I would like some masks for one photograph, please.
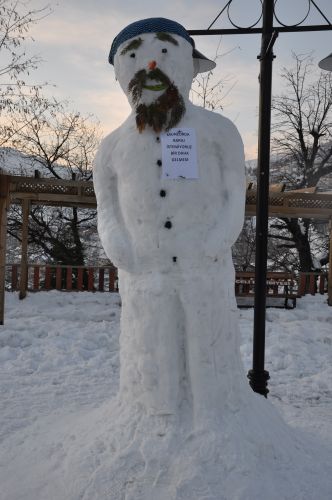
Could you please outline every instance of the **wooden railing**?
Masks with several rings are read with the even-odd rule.
[[[315,295],[316,293],[325,294],[328,290],[328,274],[326,273],[308,272],[304,273],[304,272],[300,274],[298,288],[298,292],[300,296],[308,294]]]
[[[101,291],[118,292],[118,282],[117,269],[113,266],[71,266],[51,264],[28,264],[28,275],[27,284],[30,291],[52,290],[52,289],[64,291]],[[7,290],[16,291],[20,289],[20,279],[21,277],[19,264],[11,264],[6,266],[6,286]]]
[[[113,266],[70,266],[51,264],[28,264],[28,290],[33,291],[50,290],[54,289],[65,291],[87,291],[118,292],[118,278],[117,269]],[[308,273],[301,273],[297,278],[294,273],[268,272],[267,277],[267,296],[302,296],[306,294],[327,293],[328,279],[327,273],[312,272]],[[249,296],[254,295],[255,276],[253,272],[236,272],[235,292],[237,296]],[[17,291],[20,287],[20,264],[6,264],[6,290]]]
[[[292,296],[300,297],[309,294],[314,295],[317,293],[323,294],[327,292],[328,288],[328,274],[319,272],[300,272],[298,276],[294,273],[276,272],[267,272],[267,296]],[[236,276],[235,291],[237,296],[243,296],[254,295],[255,277],[255,272],[236,272]]]
[[[286,297],[284,296],[294,297],[298,297],[298,283],[294,273],[274,272],[267,272],[267,296],[280,297]],[[236,296],[240,297],[244,297],[252,295],[253,297],[255,290],[255,272],[236,272],[235,289]]]
[[[279,307],[292,308],[296,307],[296,303],[297,299],[309,293],[313,295],[317,293],[323,294],[328,291],[328,279],[327,274],[314,272],[310,273],[300,273],[298,278],[295,273],[283,272],[267,272],[266,306],[269,307]],[[255,272],[236,272],[235,293],[239,307],[249,307],[254,305],[255,289]]]

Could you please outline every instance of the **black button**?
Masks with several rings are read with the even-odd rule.
[[[166,221],[165,225],[164,226],[165,228],[170,229],[172,226],[172,222],[170,221]]]
[[[158,166],[162,166],[162,162],[159,158],[159,160],[157,160],[157,164]]]
[[[175,255],[172,260],[173,260],[174,264],[175,263],[177,262],[177,258]]]
[[[165,190],[161,190],[160,192],[160,196],[162,197],[166,197],[166,191]]]
[[[160,138],[158,135],[156,138],[157,143],[158,142],[160,142]]]

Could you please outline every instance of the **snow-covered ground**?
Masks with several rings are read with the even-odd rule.
[[[121,306],[119,295],[104,293],[64,293],[52,291],[31,294],[23,301],[19,301],[17,295],[7,292],[5,322],[0,331],[0,484],[13,484],[1,471],[2,466],[20,476],[18,447],[24,449],[24,442],[37,444],[49,432],[54,443],[54,450],[49,449],[50,461],[53,453],[61,460],[61,443],[57,442],[56,429],[76,418],[79,427],[86,416],[101,410],[117,391],[119,368],[119,322]],[[267,315],[266,364],[271,376],[269,399],[281,413],[288,424],[325,443],[332,449],[332,308],[326,305],[326,296],[318,296],[299,299],[295,310],[269,309]],[[39,496],[38,489],[34,488],[35,478],[31,477],[30,483],[12,489],[8,486],[0,495],[1,500],[68,500],[52,490],[47,498]],[[239,311],[242,336],[241,349],[245,370],[251,366],[253,309]],[[102,442],[96,448],[96,468],[98,465],[98,454],[102,453]],[[318,485],[317,499],[321,498]],[[31,449],[31,461],[35,459]]]

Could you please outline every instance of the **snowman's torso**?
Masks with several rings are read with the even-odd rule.
[[[230,216],[232,189],[229,179],[230,169],[235,167],[230,163],[228,151],[232,146],[229,142],[228,121],[221,127],[216,127],[215,120],[211,119],[212,114],[191,105],[179,127],[190,127],[195,129],[197,140],[197,157],[199,173],[199,179],[162,179],[162,156],[160,136],[149,130],[138,133],[133,115],[112,135],[111,163],[116,174],[119,204],[124,223],[132,240],[138,263],[142,258],[142,264],[149,257],[149,266],[167,267],[176,260],[180,264],[196,262],[206,255],[208,241],[213,231],[221,231],[231,223]],[[217,115],[217,122],[224,119]]]

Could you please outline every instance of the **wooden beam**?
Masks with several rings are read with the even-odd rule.
[[[24,190],[28,189],[34,185],[38,187],[43,186],[50,186],[48,187],[56,186],[57,191],[60,185],[65,188],[69,187],[74,189],[81,185],[85,188],[93,188],[93,181],[77,181],[61,179],[49,178],[37,178],[25,176],[20,176],[12,175],[11,178],[11,189],[15,190],[19,190],[20,187],[24,186]]]
[[[329,249],[329,263],[328,282],[328,305],[332,306],[332,218],[331,216],[329,227],[330,232]]]
[[[284,192],[286,186],[287,185],[283,183],[279,184],[281,183],[277,184],[270,184],[269,188],[269,192],[279,193]]]
[[[317,186],[312,186],[314,187],[307,187],[300,189],[289,191],[286,192],[290,193],[307,193],[309,194],[316,193],[317,189]]]
[[[96,200],[95,196],[84,196],[76,194],[59,194],[32,192],[19,192],[17,191],[12,194],[13,203],[15,199],[16,200],[20,200],[27,199],[32,200],[41,204],[47,205],[48,202],[52,203],[57,202],[60,206],[62,202],[70,203],[74,206],[80,203],[87,203],[92,204],[96,206]]]
[[[22,200],[22,227],[21,236],[22,240],[21,247],[21,256],[20,279],[20,286],[19,299],[21,300],[25,298],[27,289],[28,281],[28,232],[29,218],[30,204],[29,200]]]
[[[11,203],[21,204],[23,199],[28,199],[33,205],[56,206],[66,206],[96,209],[96,200],[92,181],[82,181],[16,176],[10,176],[10,191]],[[286,185],[282,184],[271,184],[269,189],[270,195],[269,217],[304,217],[322,220],[329,220],[332,215],[332,192],[326,193],[317,193],[315,187],[292,191],[284,191]],[[257,186],[254,186],[252,181],[247,180],[247,196],[246,215],[254,216],[256,212],[256,196]]]
[[[270,190],[269,201],[269,217],[281,217],[298,218],[300,217],[323,220],[329,220],[332,216],[332,193],[328,194],[314,193],[285,192],[277,193]],[[247,192],[246,203],[246,216],[254,216],[256,212],[256,193],[253,189]]]
[[[92,199],[85,199],[78,201],[72,200],[74,199],[68,197],[67,201],[58,201],[60,200],[52,201],[35,200],[28,197],[24,198],[29,200],[32,205],[36,206],[63,207],[69,207],[86,208],[96,210],[97,206],[96,201]],[[18,198],[14,199],[12,197],[11,202],[13,204],[21,204],[23,198],[21,199]]]
[[[4,324],[5,291],[6,250],[7,232],[7,213],[9,205],[9,196],[10,176],[5,175],[1,175],[0,184],[0,325]]]
[[[304,208],[281,206],[275,206],[269,205],[269,217],[273,217],[298,218],[303,217],[303,218],[323,220],[329,220],[332,214],[332,209],[326,209]],[[247,216],[255,216],[256,205],[246,205],[245,214]]]

